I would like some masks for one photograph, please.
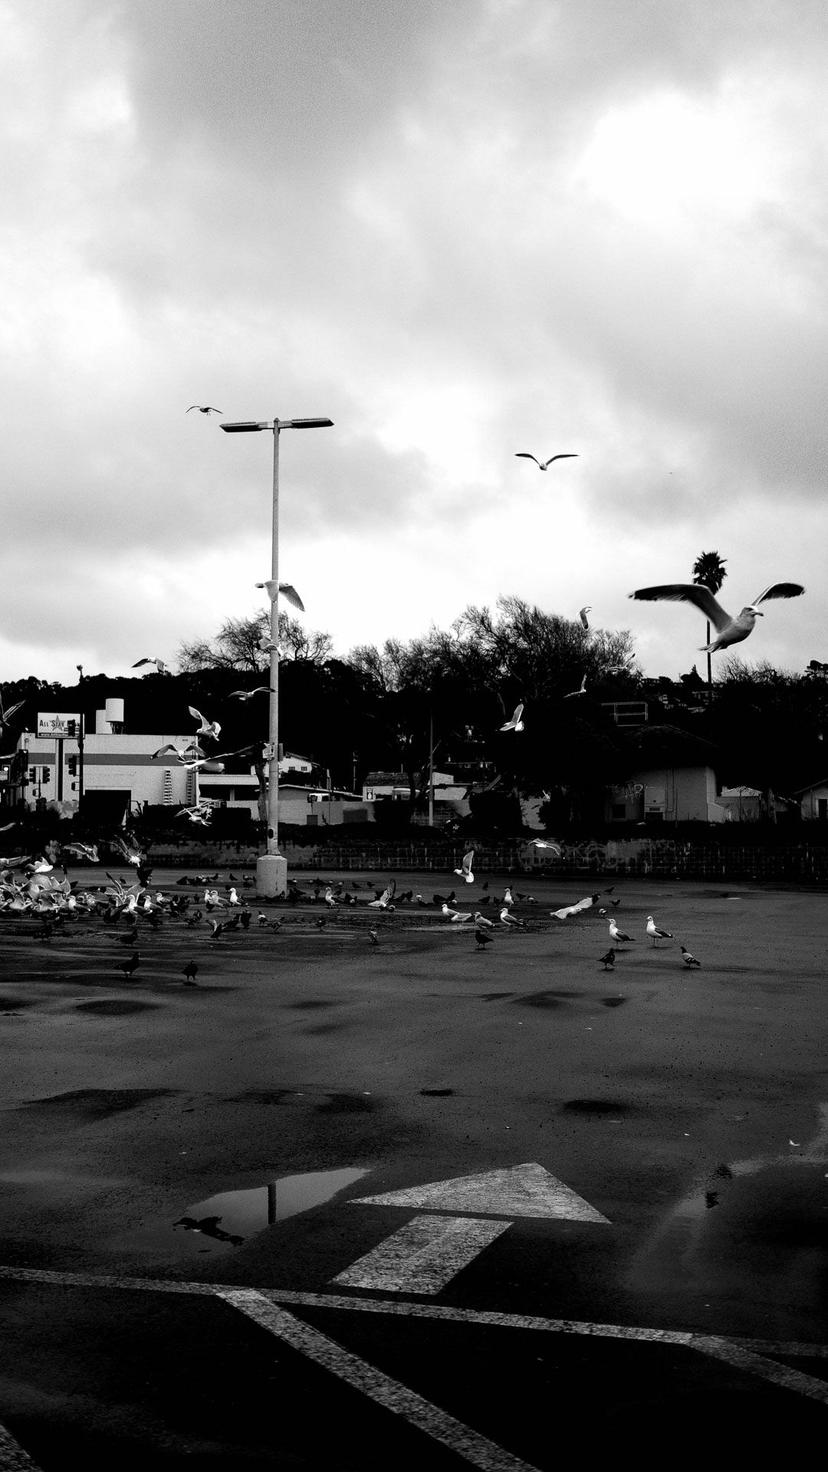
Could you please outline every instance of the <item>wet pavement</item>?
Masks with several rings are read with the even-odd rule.
[[[116,927],[81,921],[46,941],[5,925],[0,940],[0,1023],[6,1067],[0,1084],[0,1259],[5,1347],[0,1362],[0,1422],[46,1471],[69,1464],[70,1446],[91,1466],[121,1465],[314,1467],[545,1466],[578,1449],[586,1416],[593,1450],[646,1425],[643,1464],[660,1466],[677,1414],[699,1455],[721,1455],[723,1414],[734,1456],[822,1425],[828,1405],[825,1256],[828,1209],[828,1097],[824,1029],[828,896],[736,886],[726,890],[616,881],[617,918],[635,939],[604,972],[608,920],[591,913],[562,925],[548,911],[592,891],[593,876],[581,882],[532,879],[515,908],[526,930],[502,931],[481,955],[470,933],[418,905],[381,915],[361,905],[331,914],[312,904],[266,909],[284,920],[278,933],[257,924],[216,941],[171,917],[139,934],[140,967],[129,981],[114,969],[125,953]],[[398,890],[447,891],[443,876],[398,876]],[[653,948],[643,929],[649,912],[677,938]],[[370,1287],[371,1282],[429,1284],[427,1292]],[[699,971],[682,966],[679,940],[703,961]],[[185,986],[181,968],[196,959],[198,986]]]

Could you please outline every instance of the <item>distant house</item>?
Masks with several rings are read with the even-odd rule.
[[[627,781],[610,789],[605,806],[606,822],[676,822],[699,821],[709,823],[724,821],[725,811],[718,799],[718,787],[715,769],[716,750],[712,743],[669,725],[654,726],[648,725],[629,733],[631,763]]]
[[[802,820],[828,822],[828,778],[824,778],[794,792],[794,797],[798,799]]]
[[[722,787],[718,800],[724,811],[725,820],[738,822],[759,820],[767,816],[762,791],[748,786],[736,786],[734,787]]]
[[[278,795],[278,811],[280,823],[302,825],[312,827],[334,826],[344,823],[362,823],[375,821],[373,802],[365,800],[358,794],[334,788],[323,788],[300,784],[284,783],[280,781]]]

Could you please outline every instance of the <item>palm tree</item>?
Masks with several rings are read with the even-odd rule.
[[[713,594],[718,593],[726,576],[725,565],[726,559],[721,559],[717,551],[701,553],[692,568],[693,583],[707,586]],[[707,669],[708,703],[712,698],[712,676],[711,655],[707,652]],[[710,644],[710,623],[708,619],[706,643]]]

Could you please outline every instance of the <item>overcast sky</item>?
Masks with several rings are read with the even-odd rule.
[[[77,667],[120,675],[144,655],[175,663],[179,645],[263,606],[254,584],[270,575],[272,436],[222,434],[218,417],[185,412],[192,403],[215,405],[227,421],[328,415],[335,428],[280,435],[280,575],[302,593],[308,627],[331,633],[336,651],[448,627],[466,606],[513,594],[568,618],[590,603],[594,625],[631,630],[644,673],[675,675],[703,662],[704,618],[688,606],[628,602],[636,586],[686,580],[702,550],[728,559],[721,601],[734,612],[780,578],[805,583],[803,599],[770,604],[741,655],[796,671],[828,655],[828,508],[826,504],[828,13],[818,0],[236,0],[0,0],[2,156],[0,210],[3,521],[0,545],[0,679],[75,680]],[[541,473],[516,451],[578,454]]]

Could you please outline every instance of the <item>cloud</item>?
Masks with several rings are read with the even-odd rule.
[[[247,585],[269,569],[270,438],[229,436],[186,406],[209,401],[231,419],[329,415],[335,429],[281,437],[282,560],[340,649],[449,622],[467,605],[514,592],[559,613],[588,601],[636,632],[631,587],[680,575],[708,545],[718,546],[740,586],[790,576],[808,584],[808,597],[760,624],[762,656],[817,657],[828,610],[819,553],[826,441],[822,395],[826,366],[824,8],[811,2],[771,7],[749,0],[553,5],[544,0],[399,3],[147,0],[139,6],[72,0],[58,8],[6,0],[1,143],[6,181],[0,247],[8,307],[0,332],[9,514],[0,565],[7,679],[42,650],[42,675],[70,644],[102,667],[147,627],[162,656],[246,607]],[[676,641],[654,621],[641,631],[644,664],[679,672],[691,611],[670,609]],[[514,454],[578,452],[544,477]],[[35,585],[40,590],[16,655],[10,622]]]

